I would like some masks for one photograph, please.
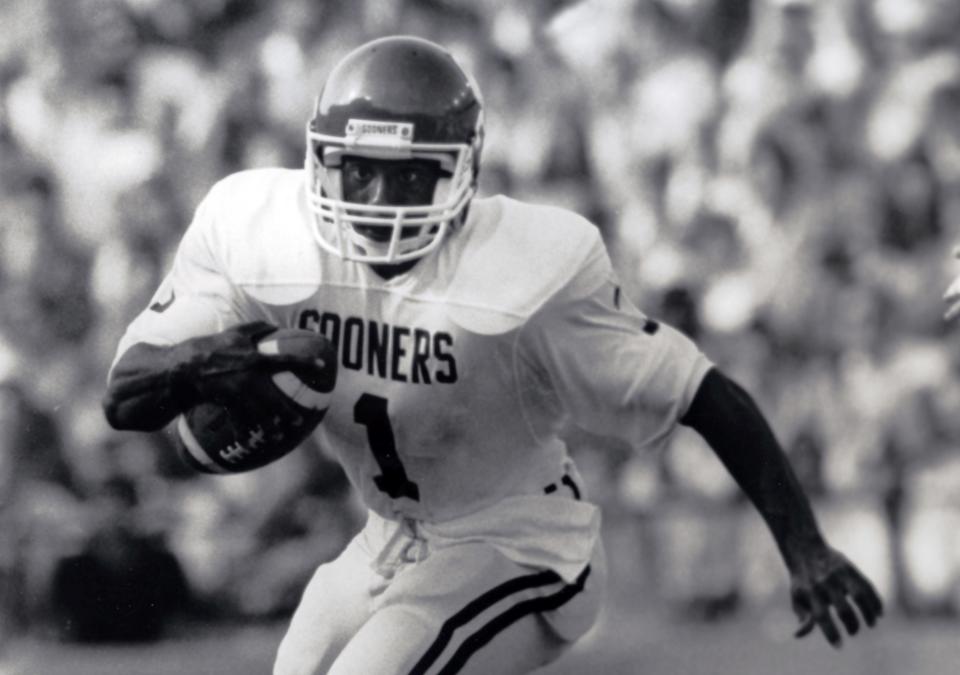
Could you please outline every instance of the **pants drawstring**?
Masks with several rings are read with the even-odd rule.
[[[371,565],[375,571],[386,577],[392,577],[400,566],[404,564],[420,562],[427,557],[428,549],[427,541],[419,534],[416,520],[404,518],[398,525]]]

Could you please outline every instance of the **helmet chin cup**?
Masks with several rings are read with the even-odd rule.
[[[404,231],[402,227],[392,227],[390,238],[382,241],[366,236],[352,226],[344,228],[351,248],[346,257],[352,259],[385,264],[403,262],[421,257],[433,250],[441,243],[448,226],[448,220],[431,227],[427,233],[422,232],[427,226],[420,226],[416,234],[398,237],[396,233]]]

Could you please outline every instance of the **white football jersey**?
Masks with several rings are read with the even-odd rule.
[[[499,196],[473,200],[465,226],[450,233],[442,246],[404,274],[385,281],[364,264],[344,260],[321,249],[313,238],[302,170],[265,169],[242,172],[220,181],[203,201],[180,246],[172,269],[146,310],[129,326],[118,352],[137,342],[168,344],[251,320],[320,331],[339,344],[340,370],[331,405],[318,431],[320,443],[336,456],[368,506],[383,516],[439,523],[470,514],[509,497],[540,493],[563,475],[568,453],[556,434],[567,420],[597,433],[618,435],[638,447],[662,442],[686,410],[710,362],[685,335],[645,317],[621,293],[598,230],[583,218],[560,208],[530,205]]]

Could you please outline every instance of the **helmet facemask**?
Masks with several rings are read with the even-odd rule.
[[[420,143],[413,141],[414,124],[352,118],[347,124],[344,136],[335,136],[318,133],[309,124],[306,131],[307,151],[306,161],[308,202],[314,215],[314,231],[318,244],[323,248],[346,259],[375,264],[392,264],[418,259],[434,250],[451,228],[461,224],[476,187],[476,154],[474,144],[460,143]],[[345,155],[388,160],[419,159],[439,162],[441,174],[434,189],[432,203],[419,205],[371,205],[345,201],[342,188],[341,165]],[[367,228],[383,228],[389,231],[390,237],[372,238],[355,229],[358,225]]]

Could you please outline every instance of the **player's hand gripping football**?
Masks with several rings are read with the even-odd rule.
[[[843,555],[825,544],[805,548],[793,563],[791,571],[791,597],[793,608],[801,624],[794,637],[803,638],[818,626],[831,646],[839,648],[842,644],[842,632],[835,621],[834,614],[851,637],[858,632],[861,624],[856,609],[868,627],[873,627],[883,612],[882,601],[872,585],[856,567]]]
[[[178,363],[174,376],[178,381],[178,390],[188,391],[190,399],[238,407],[242,407],[248,397],[244,394],[248,380],[243,374],[270,374],[290,370],[302,370],[313,371],[327,367],[335,377],[336,359],[332,352],[325,364],[296,353],[268,354],[258,349],[258,343],[265,337],[276,331],[277,327],[262,321],[256,321],[235,326],[215,334],[194,338],[177,345],[175,359]],[[323,372],[313,375],[322,379]]]
[[[960,274],[952,282],[947,289],[943,298],[947,306],[944,316],[945,320],[949,321],[960,315]],[[954,258],[960,259],[960,246],[956,246],[953,251]]]

